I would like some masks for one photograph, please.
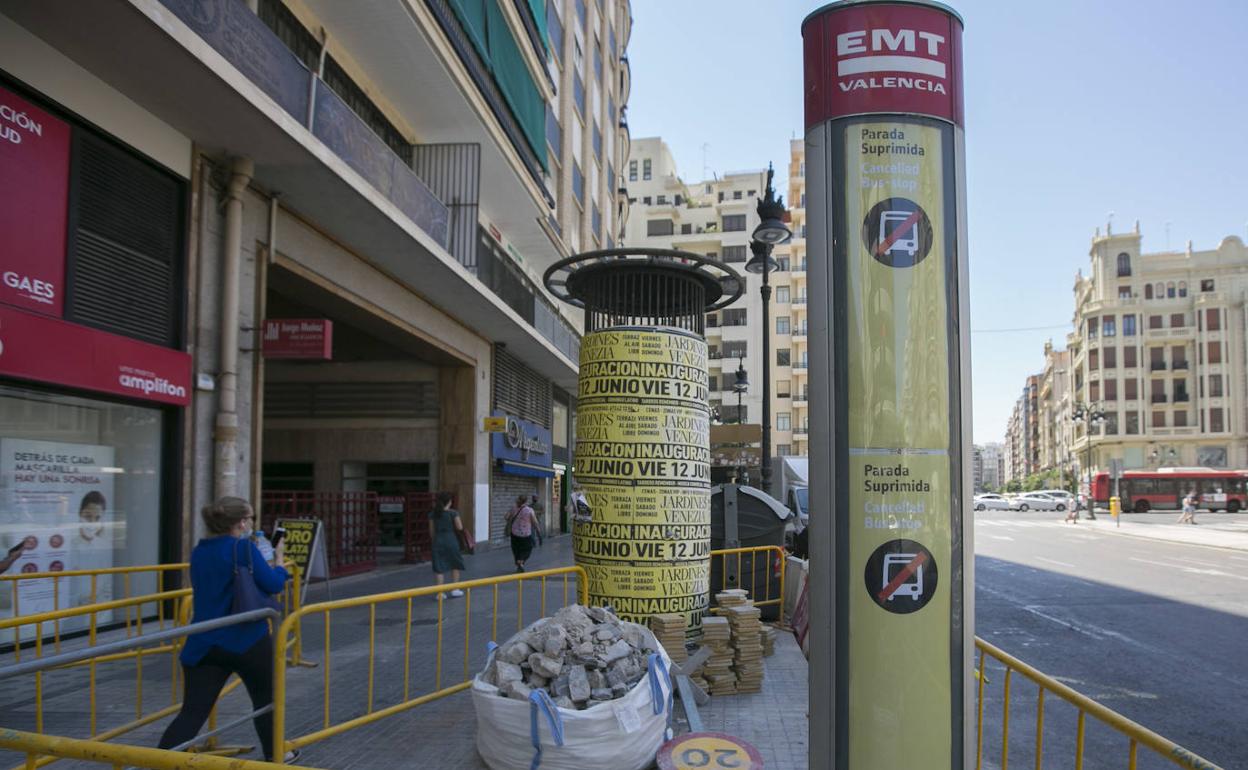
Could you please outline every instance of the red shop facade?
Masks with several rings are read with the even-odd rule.
[[[183,415],[193,393],[191,356],[185,352],[187,181],[0,71],[0,161],[5,191],[0,197],[0,548],[25,547],[10,574],[148,564],[179,560],[182,524],[180,455]],[[21,583],[20,607],[23,614],[120,596],[120,584],[83,578],[59,587],[55,601],[46,580]],[[11,591],[0,591],[0,618],[12,614]],[[132,594],[156,589],[152,586],[131,584]]]

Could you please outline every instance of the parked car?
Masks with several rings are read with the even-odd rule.
[[[1065,511],[1069,505],[1066,501],[1041,492],[1027,492],[1017,495],[1010,503],[1010,509],[1025,512],[1029,510],[1056,511]]]
[[[1009,502],[1006,498],[999,494],[991,493],[974,495],[974,510],[978,511],[991,510],[1010,510]]]

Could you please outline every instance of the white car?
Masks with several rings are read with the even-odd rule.
[[[974,510],[978,511],[991,510],[1010,510],[1009,501],[1001,495],[992,493],[974,495]]]
[[[1010,509],[1022,512],[1030,510],[1053,511],[1065,511],[1068,507],[1066,501],[1040,492],[1028,492],[1017,495],[1010,503]]]

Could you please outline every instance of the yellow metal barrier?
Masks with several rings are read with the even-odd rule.
[[[572,566],[460,582],[310,604],[289,615],[283,622],[275,640],[274,755],[281,758],[291,749],[303,747],[469,688],[472,677],[469,670],[472,597],[474,589],[493,589],[490,640],[498,637],[499,586],[517,583],[517,631],[524,626],[524,583],[538,583],[540,594],[539,617],[546,617],[547,580],[562,578],[563,606],[568,604],[570,578],[576,577],[580,603],[588,604],[588,581],[584,568]],[[368,607],[369,636],[367,701],[364,714],[338,723],[330,723],[330,616],[334,610]],[[289,739],[286,735],[287,712],[286,670],[292,635],[306,616],[322,616],[324,627],[323,662],[323,717],[321,730]],[[374,689],[376,665],[378,606],[393,602],[405,602],[403,645],[402,697],[399,702],[380,709],[374,709]],[[437,606],[434,690],[414,698],[410,697],[413,611],[413,600],[436,595]],[[439,594],[457,589],[464,591],[463,667],[461,681],[443,687],[442,657],[445,599]]]
[[[20,573],[0,576],[0,591],[10,592],[14,618],[21,617],[21,585],[40,580],[52,580],[53,611],[71,608],[61,606],[62,585],[76,578],[90,577],[89,601],[79,606],[84,607],[97,604],[99,579],[121,575],[123,579],[123,596],[116,599],[136,598],[131,593],[135,578],[150,574],[156,578],[156,594],[166,592],[167,573],[180,572],[185,580],[184,585],[189,585],[189,563],[178,563],[50,572]],[[25,623],[12,626],[16,660],[20,660],[20,652],[22,643],[21,630]],[[53,639],[56,651],[60,651],[61,635],[60,620],[54,622]],[[132,617],[129,607],[124,620],[128,636],[136,619]],[[157,618],[160,628],[164,628],[164,604],[157,606]]]
[[[1142,745],[1180,767],[1195,770],[1221,770],[1218,766],[1078,692],[981,639],[976,638],[976,646],[979,651],[978,675],[976,769],[983,767],[984,739],[984,693],[987,677],[983,675],[986,658],[990,657],[1004,666],[1001,770],[1008,769],[1010,734],[1011,679],[1015,672],[1032,681],[1039,687],[1036,706],[1035,749],[1035,767],[1039,770],[1042,766],[1046,692],[1050,693],[1078,709],[1075,757],[1073,767],[1077,770],[1082,770],[1086,730],[1086,716],[1091,715],[1127,738],[1127,770],[1136,770],[1138,749]]]
[[[179,695],[181,672],[177,658],[182,643],[167,643],[99,656],[66,665],[61,668],[88,668],[89,733],[93,740],[107,741],[177,713],[181,706]],[[15,641],[21,641],[17,631],[23,627],[33,627],[34,658],[38,660],[46,654],[45,626],[50,625],[54,628],[54,652],[61,652],[60,622],[72,618],[87,617],[86,647],[95,647],[101,634],[99,614],[121,610],[125,612],[125,639],[142,637],[145,618],[156,616],[160,630],[188,625],[191,621],[192,589],[183,588],[63,609],[0,619],[0,635],[12,627]],[[97,697],[97,664],[135,660],[134,721],[99,732]],[[170,654],[170,705],[144,715],[144,662],[159,654]],[[79,573],[96,575],[153,572],[162,576],[170,570],[184,568],[186,564],[175,564],[55,573],[29,573],[23,577],[34,579],[40,575],[72,576]],[[284,565],[292,576],[279,600],[286,615],[296,613],[300,604],[302,574],[296,564],[289,562]],[[44,733],[44,671],[36,671],[35,676],[35,731]],[[300,657],[302,641],[297,623],[291,650],[291,665],[314,666]],[[242,682],[234,677],[220,693],[226,695],[238,687]],[[57,761],[54,755],[24,767],[38,767]],[[167,619],[165,605],[169,602],[177,602],[175,611]],[[21,662],[21,645],[14,643],[14,662]],[[209,720],[209,729],[215,728],[216,711],[215,707]],[[208,747],[219,751],[215,738],[208,741]],[[145,605],[153,605],[154,609],[144,610]],[[117,710],[105,707],[106,712]]]
[[[720,591],[734,587],[747,588],[742,578],[744,558],[748,555],[749,585],[749,594],[756,607],[778,605],[780,613],[778,619],[779,626],[784,626],[784,598],[785,576],[787,559],[784,549],[779,546],[770,545],[716,550],[711,551],[711,559],[721,558],[721,581]],[[768,562],[764,570],[764,590],[761,600],[757,590],[758,575],[757,560],[762,553],[768,555]],[[772,572],[777,568],[779,572],[778,597],[771,597]],[[731,585],[728,579],[730,565],[735,554],[736,585]],[[712,586],[711,590],[713,594],[717,590]]]
[[[45,763],[38,760],[73,759],[110,765],[117,770],[124,767],[134,767],[152,770],[184,770],[192,768],[206,770],[271,770],[282,766],[270,762],[227,758],[214,755],[178,752],[45,735],[0,728],[0,748],[22,753],[28,758],[24,767],[36,767]]]

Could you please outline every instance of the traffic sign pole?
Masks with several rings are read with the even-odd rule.
[[[969,366],[961,45],[962,21],[950,8],[928,0],[854,0],[825,6],[804,21],[808,242],[812,325],[812,376],[810,636],[810,768],[820,770],[883,767],[963,768],[972,756],[973,587],[971,529],[962,522],[971,494]]]

